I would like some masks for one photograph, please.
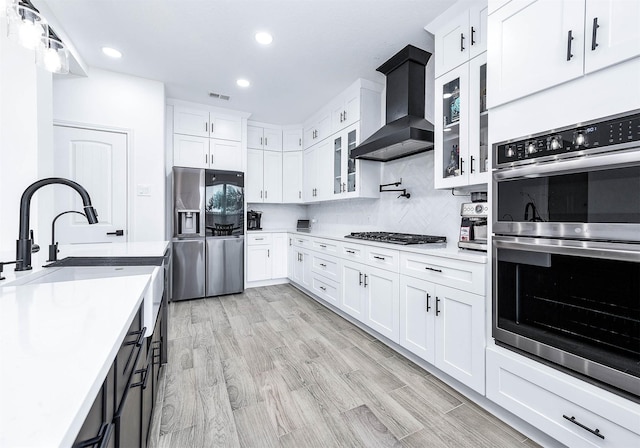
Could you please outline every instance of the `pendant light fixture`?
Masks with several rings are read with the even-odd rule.
[[[53,73],[66,74],[69,72],[69,60],[68,51],[64,44],[51,28],[47,27],[48,35],[42,38],[42,45],[39,46],[36,51],[36,60],[37,64],[43,67],[47,70]]]
[[[8,37],[12,40],[16,41],[28,49],[35,50],[38,46],[42,44],[42,38],[47,36],[46,29],[47,27],[45,22],[37,9],[33,6],[29,0],[11,0],[7,10],[8,32]]]

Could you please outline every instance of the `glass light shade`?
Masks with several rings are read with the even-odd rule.
[[[16,41],[28,49],[35,49],[42,43],[42,39],[46,34],[47,28],[45,22],[39,13],[25,5],[21,5],[15,0],[7,9],[8,37],[12,40]]]
[[[53,73],[64,74],[69,73],[69,60],[68,51],[62,42],[53,38],[49,37],[42,39],[43,45],[39,46],[36,55],[36,60],[37,64],[43,67],[47,70]]]

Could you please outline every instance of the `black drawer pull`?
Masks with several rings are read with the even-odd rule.
[[[375,256],[373,256],[373,258],[384,261],[385,259],[385,257]]]
[[[569,61],[570,61],[573,56],[572,51],[571,53],[572,47],[572,40],[574,40],[574,39],[572,35],[572,30],[569,30],[568,32],[567,45],[567,55],[566,60]]]
[[[346,252],[351,254],[355,254],[355,251],[350,250],[346,250]]]
[[[431,308],[429,304],[430,294],[427,293],[426,298],[426,311],[429,312]]]
[[[326,268],[326,264],[320,263],[320,266],[324,268]]]
[[[327,246],[323,244],[318,245],[322,248],[326,248]]]
[[[439,308],[439,304],[440,300],[436,295],[436,305],[435,310],[436,316],[438,316],[440,312]]]
[[[111,434],[113,430],[114,424],[112,423],[103,423],[100,428],[98,434],[94,437],[90,439],[80,442],[74,445],[73,448],[86,448],[91,447],[106,448],[110,439]]]
[[[569,416],[563,414],[563,417],[576,425],[584,429],[602,439],[606,438],[601,434],[599,428],[594,430],[582,424],[576,420],[574,416],[568,417]]]
[[[326,291],[326,287],[322,286],[319,287],[319,288],[324,291]]]
[[[433,272],[438,272],[442,273],[442,270],[441,269],[437,269],[429,267],[425,267],[426,270],[435,271]]]
[[[594,51],[599,44],[597,42],[597,30],[600,26],[598,24],[598,19],[596,16],[593,20],[592,37],[592,41],[591,50]]]

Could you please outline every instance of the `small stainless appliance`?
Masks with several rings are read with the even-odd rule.
[[[350,234],[345,236],[345,238],[350,238],[387,243],[403,245],[416,244],[423,244],[446,243],[446,237],[442,236],[437,236],[413,234],[386,232],[353,232]]]
[[[463,203],[461,206],[461,224],[458,248],[482,251],[487,251],[487,220],[489,207],[487,202],[473,202],[471,203]]]
[[[174,167],[173,172],[173,267],[172,300],[182,300],[235,293],[244,289],[244,174],[239,172]]]
[[[249,210],[247,213],[247,230],[262,230],[261,225],[261,218],[262,212],[260,211]]]
[[[640,111],[640,109],[628,113],[584,123],[494,145],[492,266],[493,274],[493,336],[498,344],[529,356],[624,396],[640,401]]]

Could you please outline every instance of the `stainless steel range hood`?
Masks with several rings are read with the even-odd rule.
[[[409,45],[376,69],[387,76],[386,91],[386,124],[352,151],[351,157],[359,159],[382,161],[389,161],[434,149],[434,126],[424,118],[425,106],[425,67],[432,54],[416,47]]]

